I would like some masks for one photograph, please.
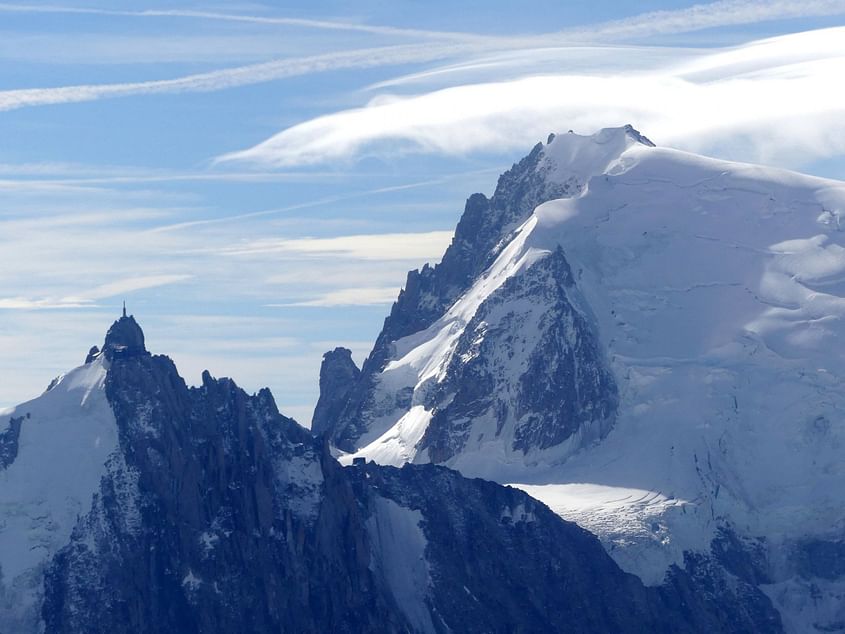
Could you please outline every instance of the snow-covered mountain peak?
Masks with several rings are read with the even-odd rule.
[[[775,169],[728,162],[655,146],[631,128],[615,128],[589,136],[563,134],[536,148],[499,181],[495,205],[471,207],[462,222],[499,222],[501,238],[459,294],[423,327],[380,342],[385,362],[362,380],[340,422],[358,433],[342,461],[361,456],[387,464],[438,462],[472,475],[521,485],[564,516],[599,534],[621,566],[656,585],[672,565],[684,566],[688,553],[707,553],[726,531],[767,545],[773,564],[761,563],[775,593],[801,604],[787,609],[795,619],[831,621],[790,585],[828,573],[814,553],[842,547],[845,524],[845,471],[842,466],[845,361],[841,353],[845,332],[845,237],[840,226],[845,207],[845,184]],[[817,605],[829,605],[845,585],[845,563],[840,578]],[[409,309],[405,324],[419,323]]]
[[[582,188],[591,177],[603,174],[609,170],[629,148],[637,146],[646,147],[656,147],[653,143],[630,125],[621,127],[605,128],[591,135],[580,135],[571,131],[565,134],[551,135],[548,143],[543,148],[543,156],[538,165],[538,170],[547,180],[558,183],[576,182]]]

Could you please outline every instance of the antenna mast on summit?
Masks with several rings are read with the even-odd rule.
[[[123,309],[122,314],[123,318],[125,318],[127,317],[126,308],[126,304],[124,299],[123,304]]]

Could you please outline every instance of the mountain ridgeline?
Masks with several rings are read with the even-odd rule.
[[[355,451],[361,438],[370,431],[370,421],[395,404],[378,402],[378,377],[393,356],[393,344],[402,338],[424,330],[440,319],[461,295],[467,291],[491,264],[512,235],[536,207],[547,201],[579,194],[587,184],[582,176],[574,172],[563,179],[549,178],[549,172],[555,167],[545,159],[544,146],[540,143],[523,159],[500,177],[495,192],[491,198],[477,192],[468,199],[454,236],[440,263],[433,267],[427,264],[419,270],[409,271],[405,286],[394,304],[371,353],[343,402],[336,404],[334,416],[328,417],[321,409],[314,412],[313,428],[328,434],[334,444],[344,451]],[[450,451],[443,446],[442,432],[440,437],[430,437],[436,454],[444,456]],[[613,400],[613,386],[607,386],[607,400]],[[396,405],[403,408],[402,397],[410,395],[407,389]],[[640,137],[643,143],[650,143],[646,138]],[[639,135],[631,128],[628,133]],[[542,435],[536,428],[532,433]]]
[[[563,519],[523,492],[431,465],[384,467],[373,464],[343,468],[331,455],[328,445],[279,412],[268,389],[250,396],[229,379],[216,379],[204,372],[200,387],[188,387],[169,358],[147,352],[142,331],[133,317],[125,315],[110,328],[102,351],[90,354],[86,364],[59,379],[48,392],[0,420],[0,428],[23,439],[17,455],[9,454],[0,477],[13,484],[19,471],[38,470],[56,496],[43,499],[37,486],[17,493],[35,506],[28,510],[0,504],[2,519],[0,632],[110,633],[123,632],[597,632],[771,631],[780,621],[765,600],[749,601],[731,588],[703,594],[691,575],[678,568],[661,588],[649,588],[617,566],[592,534]],[[90,456],[99,477],[87,479],[85,491],[64,465],[50,464],[62,449],[74,453],[66,438],[41,437],[38,445],[28,442],[59,416],[83,445],[96,434],[96,445],[108,450]],[[10,547],[12,537],[36,553],[24,564]],[[11,527],[26,512],[32,513],[25,530],[15,535]],[[35,526],[42,521],[53,539],[47,541]]]

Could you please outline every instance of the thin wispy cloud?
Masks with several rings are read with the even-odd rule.
[[[680,9],[655,11],[589,26],[568,29],[540,37],[564,36],[571,41],[585,40],[596,41],[639,39],[655,35],[683,33],[723,26],[739,25],[781,19],[837,15],[845,13],[845,0],[809,0],[799,3],[789,0],[721,0],[713,3],[703,3]],[[69,14],[140,18],[184,18],[339,31],[351,31],[376,35],[483,43],[530,42],[530,36],[506,37],[482,35],[476,33],[408,28],[343,21],[242,14],[182,9],[150,10],[135,11],[55,5],[29,5],[0,2],[0,11],[18,13]]]
[[[134,185],[143,184],[205,182],[203,181],[242,183],[294,183],[335,181],[344,177],[343,173],[326,171],[322,172],[310,172],[294,171],[287,172],[271,171],[247,171],[233,172],[187,171],[181,172],[147,171],[139,169],[133,173],[116,174],[112,176],[92,176],[41,178],[34,177],[29,174],[18,178],[0,178],[0,190],[15,191],[58,190],[73,189],[89,191],[102,186]],[[0,175],[5,172],[0,165]]]
[[[133,292],[182,282],[190,279],[192,275],[181,275],[165,274],[126,278],[101,285],[91,289],[81,291],[73,296],[56,298],[47,297],[37,298],[18,297],[0,298],[0,309],[13,310],[30,310],[80,308],[89,308],[97,306],[95,301]]]
[[[365,153],[430,152],[459,155],[474,152],[509,150],[525,146],[562,127],[591,131],[604,126],[632,123],[660,143],[698,151],[722,150],[743,158],[766,161],[775,159],[799,161],[845,152],[845,98],[840,82],[830,81],[837,68],[845,68],[845,27],[769,39],[730,51],[712,52],[680,65],[669,59],[651,70],[632,73],[611,72],[530,76],[509,81],[462,85],[408,97],[378,97],[365,107],[342,111],[296,125],[247,150],[226,155],[221,160],[251,162],[279,167],[326,162]]]
[[[399,288],[395,286],[387,287],[369,287],[347,288],[322,294],[309,299],[281,304],[269,304],[270,307],[333,307],[391,305],[396,298]]]
[[[26,5],[6,3],[0,3],[0,11],[19,13],[25,13],[93,15],[119,17],[148,18],[185,18],[218,21],[247,23],[263,25],[294,27],[335,31],[350,31],[376,35],[395,36],[445,40],[489,39],[475,34],[447,31],[438,31],[375,25],[344,21],[253,15],[180,9],[130,11],[54,5]]]
[[[399,266],[386,266],[384,261],[359,259],[352,261],[345,261],[343,266],[319,267],[281,268],[264,279],[267,284],[293,289],[305,287],[314,290],[339,289],[360,286],[365,281],[368,286],[389,287],[397,289],[405,282],[408,266],[403,260]]]
[[[56,13],[134,17],[170,17],[224,20],[339,30],[348,30],[441,41],[360,49],[272,61],[161,80],[22,89],[0,91],[0,111],[26,107],[85,102],[102,99],[142,95],[217,91],[321,72],[423,63],[454,57],[543,46],[575,45],[579,43],[636,40],[655,35],[689,32],[719,26],[743,24],[787,18],[845,14],[845,0],[811,0],[797,6],[790,1],[724,0],[677,10],[653,12],[606,23],[545,34],[510,37],[499,37],[465,33],[418,30],[342,22],[266,16],[255,16],[184,10],[122,11],[63,6],[0,4],[0,12]]]
[[[89,69],[110,70],[120,66],[147,64],[167,65],[172,64],[205,64],[212,65],[250,63],[325,51],[328,37],[335,38],[334,34],[321,38],[311,38],[298,34],[294,37],[281,37],[277,34],[198,34],[190,32],[175,35],[164,33],[132,33],[103,32],[93,29],[82,33],[69,29],[61,32],[4,32],[0,42],[0,58],[6,65],[10,62],[57,66],[66,69],[74,65],[85,65]],[[0,19],[7,16],[0,14]]]
[[[20,214],[12,218],[3,217],[2,222],[7,235],[24,232],[65,230],[83,227],[92,228],[103,228],[115,222],[115,214],[113,209],[97,211],[90,208],[73,208],[67,213],[57,213],[53,209],[46,215]],[[153,221],[160,221],[178,211],[174,209],[148,208],[127,208],[120,209],[120,224],[124,227],[130,227],[136,223],[145,223]]]
[[[493,172],[498,170],[483,169],[469,172],[454,173],[440,178],[377,188],[318,198],[286,206],[241,213],[213,218],[208,218],[158,226],[150,231],[154,233],[161,233],[184,230],[199,227],[235,223],[250,220],[255,220],[296,211],[351,201],[376,195],[419,189],[440,185],[456,180],[466,179],[470,177]],[[215,162],[226,163],[226,158],[222,157]]]
[[[460,47],[446,46],[402,45],[365,49],[279,60],[190,75],[172,79],[124,83],[79,85],[51,88],[20,89],[0,91],[0,112],[26,107],[85,102],[108,98],[168,93],[211,92],[309,74],[345,69],[360,69],[440,59],[456,54],[464,50]]]
[[[451,240],[452,230],[414,233],[391,233],[352,235],[327,238],[268,239],[258,240],[226,249],[222,252],[228,255],[237,256],[277,253],[289,253],[313,256],[334,255],[347,258],[369,260],[403,260],[424,261],[440,257]]]
[[[572,38],[590,41],[631,40],[636,41],[657,35],[687,33],[711,28],[749,24],[773,20],[845,14],[845,0],[809,0],[798,2],[791,0],[722,0],[717,2],[697,4],[687,8],[649,12],[631,17],[563,32]]]
[[[0,298],[0,310],[32,310],[55,309],[80,308],[87,308],[91,307],[91,302],[69,299],[59,299],[43,298],[37,299],[22,297],[11,297],[7,298]]]
[[[564,68],[567,73],[588,75],[603,72],[620,73],[646,71],[672,60],[676,63],[700,57],[705,51],[701,49],[662,46],[608,45],[573,45],[564,46],[510,50],[475,57],[450,64],[431,67],[418,72],[382,80],[365,87],[365,91],[372,92],[403,86],[445,87],[484,81],[500,81],[518,78],[522,76],[560,73]]]
[[[191,279],[192,275],[174,274],[165,274],[161,275],[153,275],[127,278],[101,285],[83,293],[82,297],[87,299],[94,300],[112,297],[126,293],[178,283]]]

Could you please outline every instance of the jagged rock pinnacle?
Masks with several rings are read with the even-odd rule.
[[[656,145],[647,137],[641,133],[630,124],[626,124],[623,128],[628,136],[638,142],[649,147],[656,147]]]
[[[114,322],[107,333],[102,353],[110,360],[120,357],[127,357],[147,354],[143,332],[133,316],[126,316],[125,305],[122,317]]]
[[[325,353],[320,372],[320,398],[314,412],[312,420],[312,433],[319,435],[329,430],[332,423],[339,417],[341,409],[359,377],[360,371],[352,359],[351,350],[341,347],[337,347],[332,351]]]
[[[99,347],[95,345],[91,347],[86,357],[85,362],[86,365],[92,362],[99,356],[100,352]]]

